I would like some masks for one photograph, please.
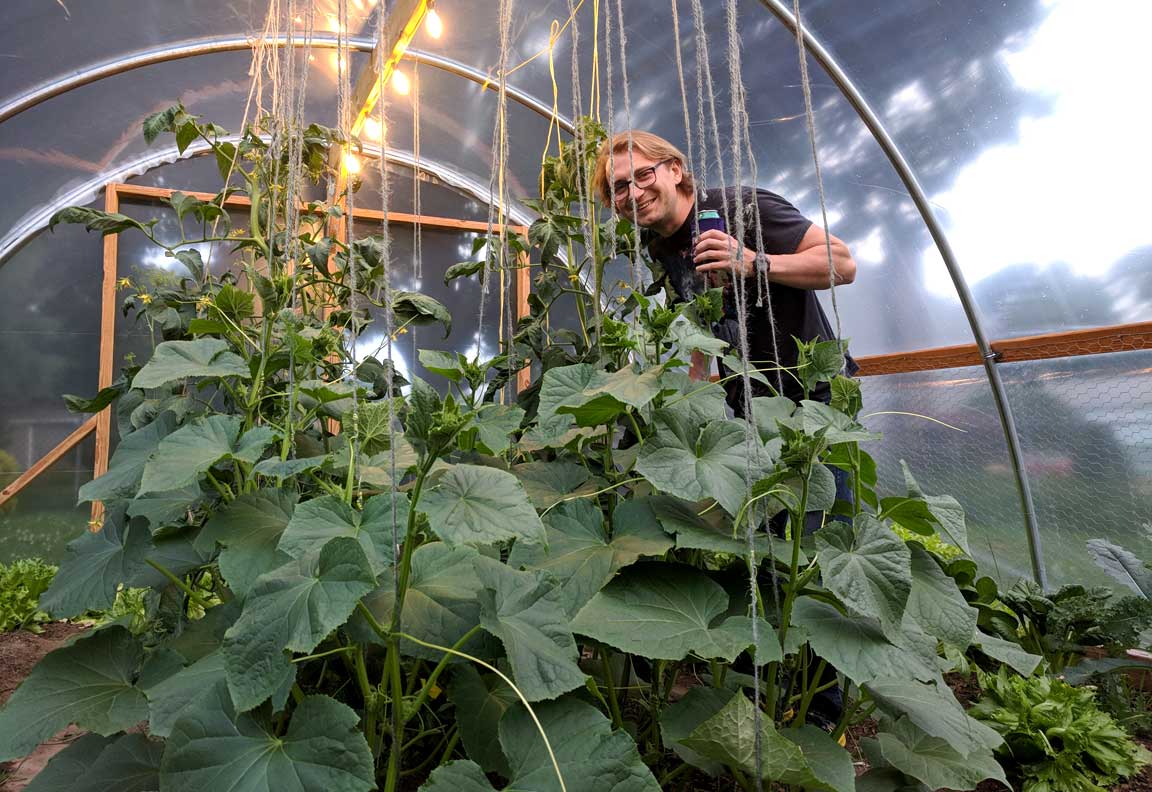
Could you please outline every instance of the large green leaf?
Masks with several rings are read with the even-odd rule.
[[[660,378],[662,369],[658,367],[639,372],[633,367],[627,367],[611,373],[596,371],[582,391],[567,396],[554,408],[556,413],[568,413],[573,415],[578,425],[584,427],[599,426],[610,422],[626,411],[628,407],[639,409],[651,402],[661,391]]]
[[[543,423],[557,415],[557,408],[572,403],[580,403],[583,392],[603,373],[590,364],[581,363],[574,365],[550,368],[543,376],[540,391],[538,411],[538,420]]]
[[[122,437],[109,462],[109,467],[106,473],[81,487],[77,496],[80,502],[121,498],[131,498],[137,494],[145,464],[163,438],[175,431],[177,424],[176,416],[171,411],[164,411],[151,423]]]
[[[887,763],[904,773],[924,782],[933,789],[946,788],[950,790],[973,790],[983,779],[995,779],[1009,786],[1003,769],[993,757],[990,750],[976,751],[966,755],[959,752],[945,740],[927,734],[905,717],[897,720],[885,731],[880,732],[876,737],[881,755]]]
[[[451,647],[470,630],[480,624],[480,608],[477,598],[483,586],[475,570],[475,563],[480,557],[477,551],[467,546],[452,547],[442,542],[433,542],[419,547],[412,553],[410,574],[403,612],[402,630],[418,639],[441,646]],[[388,625],[391,621],[395,590],[393,579],[389,575],[387,580],[362,601],[379,624]],[[353,635],[358,641],[380,643],[381,639],[359,615],[354,615],[348,625]],[[405,654],[437,661],[443,656],[442,652],[425,648],[403,639],[400,646]],[[476,654],[483,643],[481,636],[476,636],[462,647],[465,652]]]
[[[794,414],[794,418],[799,420],[800,425],[807,434],[814,435],[823,430],[825,441],[830,445],[846,442],[864,442],[879,439],[880,435],[869,431],[847,415],[821,402],[806,400],[801,402],[799,409]]]
[[[223,695],[215,704],[177,721],[168,740],[161,767],[164,792],[203,792],[207,790],[226,790],[230,792],[366,792],[376,787],[371,751],[357,727],[359,717],[349,707],[325,696],[308,696],[296,709],[286,732],[280,734],[271,723],[247,714],[235,716]]]
[[[518,430],[525,414],[523,409],[517,406],[494,404],[485,404],[479,408],[469,428],[477,433],[479,441],[487,452],[494,455],[502,454],[511,444],[510,434]]]
[[[308,653],[333,630],[344,623],[361,597],[373,589],[375,579],[363,550],[356,540],[348,537],[338,537],[329,541],[319,554],[296,560],[260,577],[255,583],[238,620],[226,633],[223,649],[227,664],[228,686],[237,707],[243,711],[251,709],[282,688],[289,673],[289,665],[284,649]]]
[[[714,509],[701,514],[708,507],[704,504],[690,503],[670,495],[654,495],[647,500],[665,531],[675,535],[677,548],[698,549],[742,555],[748,553],[747,541],[741,528],[741,536],[732,536],[732,519],[721,511]],[[775,558],[790,558],[791,548],[783,543],[757,530],[754,539],[757,557],[763,559],[771,555]],[[801,550],[800,563],[807,564],[807,556]]]
[[[224,655],[216,650],[159,683],[148,688],[146,692],[149,703],[149,732],[159,737],[168,737],[177,720],[187,715],[212,706],[220,692],[227,696],[227,684]]]
[[[796,411],[796,403],[786,396],[758,396],[752,399],[752,415],[765,442],[772,440],[780,436],[780,428],[778,421],[787,421]]]
[[[44,769],[39,772],[25,788],[25,792],[73,792],[97,760],[104,749],[117,739],[89,733],[81,736],[53,757]]]
[[[906,715],[910,721],[930,736],[940,738],[965,756],[997,747],[1004,741],[993,729],[968,715],[956,700],[950,689],[941,681],[925,684],[902,677],[891,676],[872,680],[863,687],[877,703],[880,709],[895,718]]]
[[[195,483],[176,490],[153,493],[139,497],[127,503],[127,513],[129,517],[142,517],[147,521],[151,531],[155,533],[167,526],[185,523],[189,510],[195,509],[203,496],[200,486]]]
[[[433,531],[447,544],[487,545],[510,539],[537,544],[545,541],[544,527],[518,479],[510,473],[494,468],[459,463],[448,469],[421,499],[420,506],[427,515]]]
[[[681,353],[686,354],[696,350],[711,356],[721,356],[729,346],[727,342],[704,330],[692,322],[682,314],[674,319],[668,329],[668,337],[676,343]]]
[[[23,756],[68,724],[73,723],[84,729],[106,735],[131,727],[147,717],[147,705],[143,692],[134,684],[143,655],[141,645],[124,627],[112,626],[80,639],[47,655],[13,694],[0,714],[0,762]]]
[[[144,389],[158,388],[186,377],[224,377],[235,376],[247,379],[251,376],[247,364],[237,355],[230,351],[228,343],[220,339],[207,337],[188,341],[165,341],[158,345],[152,358],[134,377],[131,388]]]
[[[153,548],[152,540],[145,519],[126,520],[122,508],[109,511],[102,529],[96,532],[86,532],[68,545],[66,556],[48,590],[41,597],[39,607],[58,618],[70,618],[91,610],[107,609],[113,605],[118,585],[129,582],[145,568],[145,559]]]
[[[922,631],[961,650],[966,649],[975,635],[978,611],[967,603],[954,580],[943,571],[933,557],[916,542],[909,545],[911,552],[911,587],[904,616],[905,620],[912,620]]]
[[[548,738],[568,792],[659,792],[660,788],[651,772],[641,759],[634,741],[626,732],[613,730],[610,722],[595,707],[574,698],[567,697],[558,701],[534,705],[534,710]],[[534,722],[522,706],[516,706],[500,721],[499,738],[511,767],[511,780],[505,791],[557,792],[561,789],[554,767]],[[478,768],[470,762],[452,762],[436,770],[421,789],[427,792],[468,792],[493,789]]]
[[[318,552],[332,537],[347,536],[356,539],[362,547],[376,576],[392,566],[394,558],[393,536],[397,536],[397,543],[402,542],[406,531],[408,516],[408,499],[403,493],[387,493],[366,499],[362,511],[354,509],[341,499],[328,494],[297,505],[279,543],[279,550],[294,558]]]
[[[426,782],[420,788],[420,792],[496,792],[495,788],[487,778],[483,769],[472,760],[454,760],[440,766],[433,771]]]
[[[793,623],[803,628],[815,652],[839,671],[858,684],[901,673],[907,679],[933,680],[938,676],[934,650],[930,656],[907,645],[895,645],[887,639],[876,621],[842,614],[835,607],[807,598],[799,598],[793,608]]]
[[[762,716],[760,720],[760,774],[763,779],[801,786],[809,790],[829,790],[833,792],[855,792],[855,778],[850,755],[840,747],[838,754],[821,746],[818,755],[820,767],[808,761],[804,747],[776,730],[768,717]],[[737,691],[720,711],[697,727],[682,743],[700,754],[755,777],[757,773],[755,707],[741,691]],[[815,741],[811,735],[805,735],[803,742]],[[838,748],[826,734],[824,740]]]
[[[201,475],[217,463],[231,459],[253,464],[259,460],[264,450],[275,438],[273,431],[266,427],[256,427],[241,434],[242,420],[239,416],[225,415],[210,415],[184,426],[162,439],[153,454],[144,465],[140,493],[168,491],[195,484]]]
[[[162,742],[148,739],[144,734],[119,735],[110,741],[88,734],[60,755],[24,789],[35,792],[153,792],[159,788],[159,768],[164,747]],[[87,742],[91,739],[104,742]],[[86,759],[86,765],[80,765]]]
[[[730,661],[752,644],[751,622],[745,617],[722,618],[729,610],[729,597],[723,587],[693,567],[663,563],[643,563],[628,567],[591,599],[572,621],[572,630],[625,651],[656,659],[681,660],[691,653],[707,658],[721,658]],[[780,659],[780,650],[774,629],[761,620],[760,663]]]
[[[561,591],[552,579],[543,573],[530,571],[520,572],[490,559],[479,558],[474,566],[483,587],[478,596],[482,626],[501,641],[512,669],[514,681],[529,701],[552,699],[567,691],[583,686],[586,676],[577,665],[578,651],[561,600]]]
[[[682,743],[698,726],[715,715],[732,700],[732,691],[725,689],[701,686],[690,689],[682,699],[663,709],[660,715],[660,735],[665,748],[673,751],[684,761],[712,776],[718,776],[723,770],[723,763],[706,757]]]
[[[911,587],[910,552],[907,545],[888,527],[869,515],[861,515],[851,524],[840,521],[831,521],[815,535],[815,540],[820,556],[824,585],[841,599],[848,608],[860,616],[878,619],[886,634],[892,635],[899,631]]]
[[[666,493],[692,501],[708,497],[716,499],[729,514],[735,514],[739,509],[752,482],[760,479],[772,463],[769,452],[756,437],[749,438],[743,422],[738,420],[713,421],[700,430],[681,415],[667,410],[658,410],[655,416],[656,434],[645,443],[637,459],[636,469],[656,487]]]
[[[948,495],[934,496],[925,495],[913,476],[907,464],[902,459],[901,463],[909,497],[923,500],[943,537],[970,555],[964,511],[956,499]]]
[[[593,477],[585,466],[570,462],[554,461],[534,461],[512,466],[511,471],[521,482],[533,505],[538,509],[548,509],[567,495],[591,494],[604,486],[603,480]]]
[[[674,544],[660,527],[646,502],[633,500],[620,504],[613,514],[614,530],[610,541],[605,534],[602,510],[588,500],[574,500],[562,503],[545,516],[547,545],[515,544],[508,560],[510,566],[544,570],[556,576],[561,583],[563,604],[568,615],[573,615],[623,567],[633,563],[641,557],[662,555]]]
[[[1022,676],[1031,676],[1042,661],[1043,657],[1027,652],[1017,643],[994,636],[989,635],[977,630],[973,642],[983,653],[992,658],[1006,664]]]
[[[690,378],[686,372],[677,370],[663,371],[660,381],[661,387],[666,390],[674,390],[677,394],[666,398],[663,409],[680,414],[686,420],[697,425],[702,425],[713,420],[727,419],[726,394],[723,388],[717,383],[696,381]]]
[[[444,305],[430,296],[416,292],[398,291],[392,291],[392,309],[399,324],[424,325],[438,323],[442,324],[445,330],[444,337],[448,336],[451,330],[452,320],[450,313]]]
[[[288,489],[266,489],[240,496],[212,516],[201,531],[199,541],[223,545],[219,560],[220,570],[225,580],[237,595],[245,597],[259,576],[281,566],[289,560],[289,556],[276,548],[291,518],[298,496],[295,491]]]
[[[495,772],[507,778],[511,773],[510,768],[498,741],[498,726],[506,711],[518,702],[518,698],[509,686],[494,674],[481,675],[471,664],[463,664],[454,672],[448,691],[449,697],[455,707],[461,738],[468,756],[487,772]]]
[[[1152,599],[1152,570],[1136,556],[1122,547],[1102,539],[1092,539],[1087,542],[1088,549],[1099,566],[1113,578],[1147,599]]]

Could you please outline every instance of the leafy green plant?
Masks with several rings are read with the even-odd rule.
[[[38,558],[16,560],[6,565],[0,563],[0,633],[15,629],[28,629],[34,632],[42,632],[40,624],[50,620],[51,616],[39,607],[38,602],[41,595],[50,585],[57,569]]]
[[[90,788],[78,768],[93,764],[176,792],[220,785],[242,792],[269,788],[491,790],[495,778],[510,789],[683,789],[690,768],[752,790],[760,780],[806,789],[852,792],[856,783],[850,756],[837,741],[855,721],[881,714],[886,773],[960,790],[1003,775],[991,754],[1002,738],[966,714],[942,679],[940,651],[1008,652],[979,628],[982,611],[965,597],[953,568],[892,527],[968,549],[963,511],[952,497],[926,494],[908,470],[902,496],[880,495],[856,382],[838,377],[844,348],[838,342],[808,342],[790,376],[807,388],[831,380],[835,403],[755,398],[750,422],[728,418],[721,384],[691,381],[679,366],[694,351],[726,356],[726,346],[699,325],[716,301],[678,307],[629,289],[609,300],[605,273],[615,258],[643,266],[630,225],[598,214],[582,182],[604,130],[584,120],[574,143],[546,163],[529,242],[495,234],[475,248],[480,260],[452,266],[451,277],[481,277],[530,255],[535,274],[529,313],[501,353],[488,361],[429,349],[419,354],[443,390],[414,376],[406,392],[386,362],[356,359],[352,345],[374,316],[450,326],[451,318],[435,299],[392,290],[381,239],[337,240],[326,231],[338,205],[306,204],[299,231],[287,228],[283,156],[248,129],[237,145],[178,106],[148,119],[144,130],[206,141],[229,183],[209,202],[174,194],[172,211],[201,232],[166,244],[147,223],[90,209],[68,209],[56,218],[106,233],[142,232],[189,271],[174,282],[143,286],[128,305],[155,329],[152,357],[92,399],[70,399],[75,410],[114,409],[122,437],[105,475],[84,486],[80,496],[106,504],[104,529],[77,539],[42,604],[62,617],[112,605],[121,587],[148,588],[147,628],[136,634],[115,622],[46,657],[0,713],[0,760],[19,756],[70,721],[108,738],[78,743],[47,769],[76,790]],[[830,734],[806,723],[833,667],[848,703]],[[309,177],[323,178],[328,148],[350,145],[329,129],[296,130]],[[233,275],[214,276],[195,250],[215,240],[236,246],[241,258]],[[778,513],[798,527],[811,511],[839,514],[810,537],[794,529],[777,538],[765,526]],[[235,233],[223,199],[236,190],[252,199],[244,231]],[[552,326],[551,308],[565,294],[575,302],[579,331]],[[531,360],[533,380],[513,405],[505,386]],[[834,466],[853,481],[854,502],[835,504]],[[680,699],[671,694],[683,671],[707,683]],[[123,733],[145,719],[150,737]],[[1013,644],[1012,663],[1036,665]]]
[[[1092,688],[1075,688],[1058,679],[1044,676],[1025,678],[1008,674],[1003,669],[996,674],[980,674],[984,695],[969,712],[996,730],[1005,739],[999,754],[1014,777],[1018,778],[1022,792],[1102,792],[1122,778],[1130,777],[1141,767],[1152,761],[1152,755],[1135,743],[1114,719],[1097,706]]]

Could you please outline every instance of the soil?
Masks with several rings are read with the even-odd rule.
[[[73,636],[87,629],[86,625],[59,622],[46,625],[43,633],[38,635],[27,631],[17,631],[0,634],[0,705],[6,703],[11,694],[28,675],[34,666],[48,653],[62,646]],[[24,759],[0,764],[0,792],[20,792],[53,756],[84,733],[79,729],[70,726],[40,746]]]

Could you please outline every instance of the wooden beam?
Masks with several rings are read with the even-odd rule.
[[[1080,330],[1013,338],[992,342],[992,349],[998,353],[998,362],[1016,362],[1122,351],[1152,349],[1152,322],[1141,322]]]
[[[97,429],[98,416],[91,416],[60,443],[26,470],[14,481],[0,491],[0,507],[14,497],[38,476],[76,446],[81,441]]]
[[[1010,363],[1098,354],[1112,352],[1152,349],[1152,321],[995,340],[989,343],[998,363]],[[859,376],[873,376],[983,365],[977,345],[969,344],[855,358],[861,368]]]
[[[531,290],[530,259],[527,253],[521,253],[519,259],[520,266],[515,270],[515,317],[517,321],[529,315],[530,311],[528,301]],[[526,389],[531,385],[531,367],[527,366],[517,372],[516,379],[516,385],[517,393]],[[509,332],[515,333],[515,326]],[[510,341],[509,347],[513,346]]]
[[[982,365],[982,360],[978,347],[974,344],[968,344],[881,355],[865,356],[855,358],[860,367],[859,376],[873,376]]]
[[[486,232],[488,227],[486,222],[465,220],[435,216],[417,215],[399,212],[387,212],[388,222],[404,225],[413,225],[418,222],[425,227],[465,231]],[[137,185],[115,184],[116,192],[123,198],[131,197],[152,200],[168,200],[176,190]],[[377,210],[354,208],[353,217],[359,219],[383,221],[385,214]],[[246,196],[230,195],[225,203],[225,207],[250,207],[250,201]],[[216,196],[210,193],[189,191],[180,191],[185,194],[206,201],[212,200]],[[520,234],[526,234],[527,227],[509,225],[508,229]],[[502,230],[501,224],[494,224],[493,231],[498,232]]]
[[[377,104],[383,85],[389,80],[396,65],[404,54],[428,10],[428,0],[395,0],[389,13],[380,39],[376,43],[369,60],[361,69],[352,89],[352,106],[354,115],[352,119],[351,132],[353,136],[358,135],[369,115]],[[385,4],[381,3],[381,13]],[[378,73],[377,65],[381,65]]]
[[[114,372],[114,345],[116,318],[116,305],[118,234],[107,234],[103,241],[103,271],[98,382],[98,391],[111,386]],[[107,472],[110,452],[112,407],[108,406],[97,414],[94,472],[94,479]],[[115,184],[107,184],[105,199],[105,210],[111,213],[119,212],[119,193]],[[92,525],[98,525],[102,520],[104,511],[103,502],[93,501],[91,510]]]

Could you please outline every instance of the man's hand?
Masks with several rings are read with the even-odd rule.
[[[740,251],[736,258],[735,266],[743,277],[751,276],[755,271],[756,252],[741,245],[734,237],[719,230],[707,230],[699,236],[694,247],[694,261],[697,273],[718,272],[730,273],[733,265],[733,251]]]

